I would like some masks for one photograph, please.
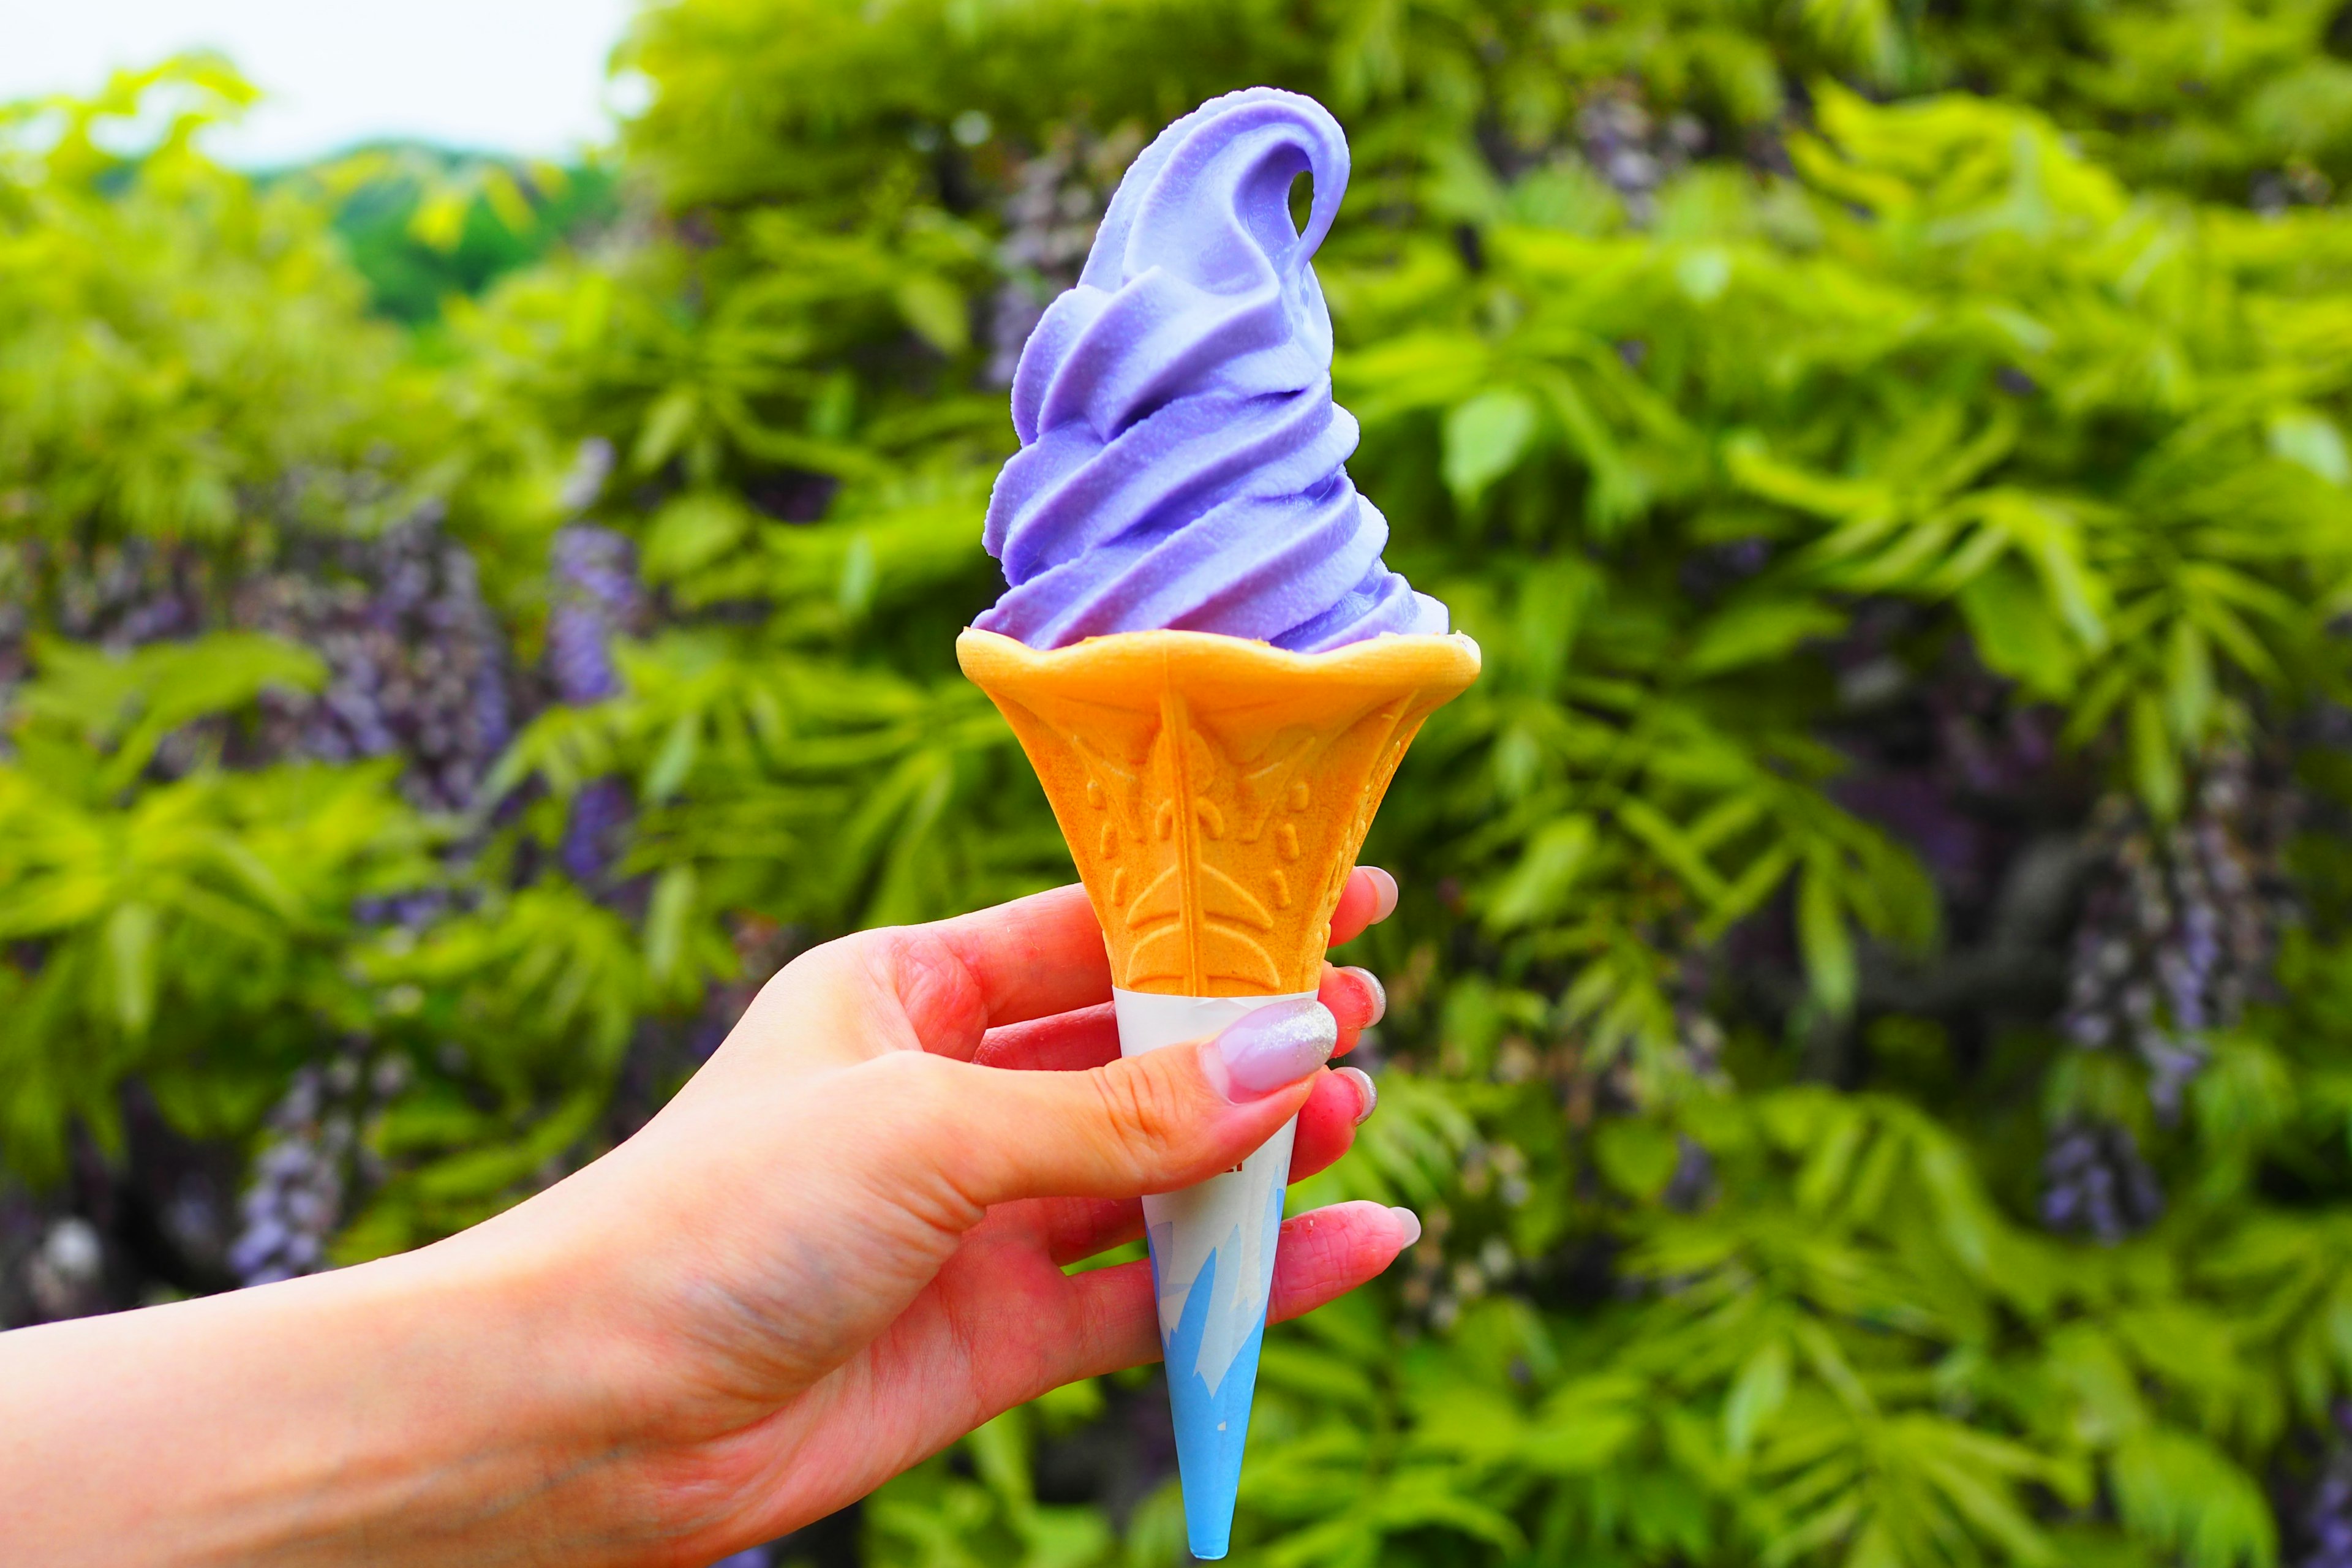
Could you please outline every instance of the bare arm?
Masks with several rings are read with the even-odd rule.
[[[400,1258],[223,1297],[0,1334],[0,1536],[11,1563],[698,1563],[785,1531],[844,1504],[998,1412],[1060,1384],[1157,1357],[1145,1265],[1066,1275],[1062,1267],[1139,1234],[1136,1194],[1179,1186],[1229,1165],[1295,1111],[1302,1116],[1295,1177],[1338,1157],[1370,1103],[1370,1080],[1322,1065],[1379,1014],[1378,986],[1356,971],[1327,971],[1321,995],[1334,1024],[1318,1041],[1240,1037],[1118,1061],[1099,936],[1076,889],[950,922],[854,938],[812,952],[776,978],[711,1062],[636,1139],[546,1193],[463,1236]],[[1403,1212],[1351,1203],[1288,1223],[1276,1277],[1275,1314],[1303,1311],[1376,1274],[1419,1230]],[[1359,871],[1334,931],[1350,937],[1394,895]]]

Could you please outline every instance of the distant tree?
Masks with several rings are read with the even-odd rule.
[[[1405,907],[1364,945],[1391,984],[1379,1110],[1356,1154],[1301,1194],[1413,1203],[1428,1235],[1391,1280],[1270,1336],[1239,1531],[1269,1564],[2263,1564],[2342,1560],[2352,1347],[2352,891],[2343,616],[2352,576],[2352,33],[2317,0],[1363,5],[1262,0],[686,0],[645,11],[622,57],[654,89],[618,154],[629,224],[492,277],[491,180],[425,227],[459,243],[446,270],[395,275],[397,190],[227,174],[189,140],[243,88],[196,63],[10,125],[0,163],[0,510],[9,748],[0,775],[0,1121],[12,1316],[59,1313],[374,1255],[464,1226],[610,1146],[710,1048],[760,978],[812,939],[969,908],[1070,875],[1045,803],[996,715],[952,670],[952,637],[998,588],[977,524],[1010,435],[1003,377],[1143,139],[1208,94],[1263,80],[1317,93],[1349,128],[1357,174],[1319,268],[1339,331],[1338,390],[1364,428],[1350,472],[1392,521],[1391,557],[1482,643],[1487,673],[1407,760],[1370,851],[1405,878]],[[993,1423],[786,1555],[856,1552],[874,1564],[1174,1562],[1181,1541],[1157,1394],[1147,1373],[1066,1390]]]

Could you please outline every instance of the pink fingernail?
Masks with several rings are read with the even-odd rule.
[[[1385,1017],[1387,1004],[1384,986],[1375,974],[1364,968],[1353,966],[1342,966],[1339,973],[1351,976],[1363,987],[1370,998],[1370,1015],[1362,1026],[1369,1027],[1378,1024]]]
[[[1371,918],[1372,923],[1380,923],[1389,918],[1397,908],[1400,899],[1400,889],[1396,879],[1383,868],[1374,867],[1365,868],[1375,887],[1377,895],[1375,910]]]
[[[1355,1084],[1360,1097],[1360,1109],[1354,1120],[1356,1125],[1360,1126],[1370,1118],[1377,1107],[1378,1094],[1377,1087],[1368,1073],[1359,1068],[1348,1067],[1335,1069],[1336,1076],[1349,1079]]]
[[[1223,1068],[1225,1082],[1218,1086],[1235,1102],[1260,1098],[1304,1078],[1327,1063],[1338,1042],[1338,1023],[1329,1010],[1311,997],[1272,1004],[1254,1010],[1226,1027],[1214,1040],[1215,1055]]]
[[[1407,1249],[1417,1244],[1423,1234],[1423,1226],[1417,1215],[1411,1209],[1402,1206],[1392,1206],[1390,1211],[1397,1218],[1401,1230],[1404,1233],[1400,1250]]]

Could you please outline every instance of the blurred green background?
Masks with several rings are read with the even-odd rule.
[[[846,929],[965,910],[1071,875],[1041,795],[995,712],[954,673],[952,636],[1000,585],[978,540],[1014,353],[1144,139],[1207,95],[1261,81],[1316,93],[1349,129],[1355,183],[1319,267],[1339,330],[1338,388],[1365,430],[1351,472],[1395,526],[1390,558],[1482,642],[1487,672],[1407,759],[1367,853],[1404,880],[1403,910],[1349,954],[1388,977],[1379,1110],[1353,1156],[1296,1197],[1410,1203],[1428,1234],[1381,1281],[1267,1339],[1235,1557],[1280,1568],[1388,1565],[2352,1565],[2352,741],[2343,619],[2352,595],[2352,6],[2329,0],[675,0],[643,12],[615,61],[652,89],[610,153],[567,169],[394,146],[255,176],[208,161],[203,132],[250,97],[226,62],[190,57],[0,123],[0,1323],[121,1308],[382,1255],[457,1229],[574,1170],[643,1121],[791,953]],[[752,1562],[1055,1568],[1182,1561],[1164,1400],[1150,1370],[1061,1391]]]

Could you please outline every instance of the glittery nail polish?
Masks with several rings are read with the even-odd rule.
[[[1255,1010],[1231,1025],[1215,1038],[1216,1054],[1223,1066],[1227,1098],[1238,1101],[1262,1097],[1306,1077],[1327,1062],[1338,1042],[1338,1024],[1329,1010],[1312,998],[1274,1003]]]

